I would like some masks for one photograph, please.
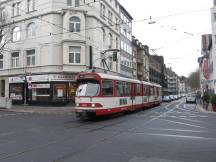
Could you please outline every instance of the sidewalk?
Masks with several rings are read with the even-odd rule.
[[[74,106],[73,106],[69,104],[70,105],[60,106],[37,106],[21,105],[11,105],[13,106],[9,109],[5,109],[7,108],[0,109],[0,111],[16,112],[23,113],[27,113],[42,114],[51,115],[68,114],[74,114]]]
[[[204,108],[202,104],[197,104],[196,107],[199,112],[207,113],[212,114],[216,114],[216,111],[215,113],[212,109],[212,105],[210,103],[207,110]]]

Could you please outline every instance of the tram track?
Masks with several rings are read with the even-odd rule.
[[[137,112],[127,115],[121,116],[117,118],[115,116],[108,119],[106,118],[101,121],[101,119],[96,119],[89,121],[79,121],[75,119],[67,123],[64,123],[63,125],[66,129],[77,128],[87,130],[86,132],[87,134],[106,129],[106,128],[114,126],[128,121],[132,119],[130,118],[133,117],[137,118],[137,116],[133,116],[134,114],[136,115],[140,113],[145,114],[144,116],[148,117],[150,113],[151,113],[157,110],[152,109],[149,111]],[[77,137],[71,136],[69,136],[69,137],[61,139],[57,138],[48,142],[47,143],[27,148],[17,152],[9,154],[5,154],[5,153],[0,155],[0,160],[3,160],[10,159],[25,155],[26,154],[33,151],[45,148],[52,145],[56,145],[59,143],[66,142],[72,140]],[[109,141],[109,139],[112,139],[119,136],[123,133],[133,131],[130,129],[126,129],[128,130],[124,130],[118,131],[114,130],[115,134],[112,136],[107,138],[103,138],[95,144],[89,146],[82,150],[77,151],[58,158],[53,161],[54,162],[59,162],[63,161],[68,158],[70,158],[79,154],[79,152],[83,152],[95,147],[99,144],[103,142]],[[53,124],[45,126],[30,128],[32,129],[28,129],[17,132],[7,133],[4,135],[14,135],[17,133],[23,133],[26,131],[31,132],[40,129],[46,129],[58,126],[62,126],[62,123],[60,124]],[[162,114],[162,115],[166,113],[167,113],[169,107],[172,107],[178,103],[175,103],[177,102],[166,105],[164,110],[165,110]],[[91,128],[85,127],[91,125],[92,123],[99,127],[95,128]],[[153,121],[152,119],[151,119],[147,121],[142,124],[147,124]],[[161,116],[160,114],[158,117],[153,120],[155,120]],[[125,116],[129,116],[129,118],[125,118]],[[70,124],[75,122],[75,124],[71,125]],[[113,131],[111,130],[105,130],[108,131]],[[156,107],[158,110],[160,107],[159,108]],[[104,120],[104,123],[100,123],[103,122]]]

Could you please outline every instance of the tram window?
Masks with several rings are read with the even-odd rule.
[[[141,93],[141,88],[140,84],[136,84],[136,95],[140,95]]]
[[[149,90],[148,86],[144,85],[144,96],[148,96],[149,94]]]
[[[153,96],[154,94],[154,87],[150,87],[150,95]]]
[[[113,86],[114,88],[113,81],[111,80],[103,80],[102,85],[102,95],[105,96],[113,96]]]
[[[78,87],[76,92],[76,96],[98,96],[99,92],[99,83],[95,81],[84,81],[86,82],[82,82],[78,83]]]
[[[124,96],[124,92],[123,83],[118,81],[116,83],[116,96]]]
[[[129,83],[125,83],[125,96],[129,96],[130,92],[130,90]]]

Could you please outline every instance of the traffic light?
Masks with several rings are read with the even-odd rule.
[[[113,61],[117,61],[117,52],[113,52]]]

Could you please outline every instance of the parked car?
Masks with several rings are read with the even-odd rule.
[[[165,102],[171,102],[172,101],[170,97],[171,96],[163,96],[162,101]]]
[[[169,95],[169,96],[171,100],[172,101],[176,100],[175,99],[174,95]]]
[[[193,94],[188,94],[186,97],[186,103],[196,103],[196,94],[192,93]]]

